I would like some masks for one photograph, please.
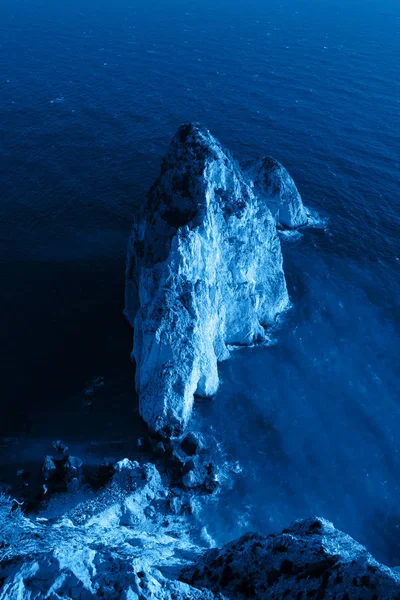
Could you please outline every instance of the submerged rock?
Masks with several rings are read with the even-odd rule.
[[[150,191],[145,205],[135,221],[129,241],[126,275],[126,299],[125,314],[134,329],[133,356],[136,362],[136,386],[140,401],[140,413],[151,429],[169,437],[179,436],[188,424],[195,396],[210,397],[217,392],[219,384],[217,363],[229,357],[228,345],[249,345],[266,340],[266,330],[288,305],[289,301],[282,265],[282,254],[274,220],[264,199],[256,195],[235,161],[228,155],[208,130],[197,125],[186,125],[179,129],[162,164],[161,174]]]
[[[300,195],[292,178],[284,167],[275,159],[271,157],[264,157],[252,166],[248,171],[248,175],[253,182],[254,186],[254,191],[260,198],[266,202],[271,211],[277,225],[291,229],[306,225],[308,221],[308,217]]]
[[[400,577],[395,571],[376,562],[364,547],[323,519],[316,518],[298,521],[280,534],[265,536],[255,533],[247,534],[219,550],[215,549],[206,552],[197,564],[182,573],[181,578],[194,587],[204,587],[216,593],[221,592],[232,600],[259,599],[303,599],[310,598],[330,600],[391,600],[400,599]]]

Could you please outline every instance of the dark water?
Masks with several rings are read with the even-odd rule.
[[[69,445],[135,439],[140,432],[132,387],[129,357],[131,334],[122,317],[124,251],[133,215],[156,174],[170,138],[182,121],[202,120],[239,160],[272,153],[289,168],[307,204],[329,219],[328,231],[309,230],[299,242],[284,245],[285,268],[294,307],[276,334],[276,346],[240,352],[221,368],[224,385],[215,401],[199,407],[197,418],[202,429],[213,427],[230,459],[239,461],[243,471],[223,502],[206,515],[212,533],[222,541],[252,527],[268,530],[286,526],[292,519],[313,513],[324,515],[365,543],[383,561],[399,564],[400,410],[399,385],[399,177],[400,85],[397,66],[400,49],[400,9],[397,1],[287,0],[136,2],[12,0],[0,4],[0,153],[1,383],[1,429],[4,436],[18,436],[12,443],[14,461],[39,456],[50,439],[62,436]],[[105,387],[88,411],[85,405],[84,385],[95,375],[105,376]]]

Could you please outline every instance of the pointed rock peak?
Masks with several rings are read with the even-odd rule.
[[[198,149],[211,149],[216,146],[220,147],[219,143],[205,126],[196,122],[182,125],[178,130],[172,141],[172,145],[179,144],[193,150]]]
[[[285,170],[283,166],[280,162],[273,157],[269,156],[263,156],[265,157],[261,158],[260,163],[264,171],[264,175],[268,178],[268,174],[275,172],[273,171],[278,171]]]
[[[157,221],[158,237],[166,235],[169,239],[173,233],[186,225],[191,228],[202,223],[206,212],[218,206],[225,214],[230,215],[244,210],[250,194],[249,187],[238,165],[205,127],[195,122],[180,127],[172,140],[167,153],[162,163],[160,175],[151,189],[144,210],[151,217],[153,224]]]
[[[181,126],[173,138],[168,151],[163,161],[161,174],[163,175],[169,168],[180,169],[190,166],[194,167],[194,171],[198,176],[202,173],[201,168],[207,160],[216,160],[225,154],[219,143],[212,135],[208,129],[198,123],[190,123]]]
[[[208,129],[203,126],[199,123],[196,122],[194,123],[183,124],[179,129],[175,137],[183,144],[192,142],[196,143],[197,141],[199,144],[203,143],[206,138],[212,137]]]
[[[272,213],[277,225],[287,228],[296,228],[306,225],[308,220],[307,214],[300,195],[292,178],[283,165],[274,158],[269,156],[265,156],[254,164],[249,170],[249,175],[254,183],[254,190],[257,195],[266,202]]]

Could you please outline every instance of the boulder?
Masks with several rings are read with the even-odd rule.
[[[64,464],[65,478],[67,485],[75,478],[78,482],[82,481],[83,475],[82,471],[83,469],[83,461],[79,457],[69,456],[66,459]]]
[[[193,432],[189,432],[182,440],[180,446],[183,451],[186,455],[191,456],[198,454],[202,450],[204,449],[205,445],[204,439],[202,435],[198,433]]]

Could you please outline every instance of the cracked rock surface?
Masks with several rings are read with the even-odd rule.
[[[59,516],[52,516],[51,511],[36,518],[27,518],[4,497],[0,499],[0,600],[91,600],[102,598],[109,600],[265,600],[281,599],[400,600],[400,578],[396,571],[377,563],[364,548],[325,520],[316,518],[296,522],[281,534],[265,536],[255,533],[249,533],[219,549],[210,549],[210,537],[193,516],[190,493],[169,489],[153,464],[142,465],[125,459],[116,465],[113,481],[99,496],[79,503]]]
[[[217,392],[219,384],[218,363],[229,357],[229,347],[233,345],[249,345],[266,341],[268,329],[288,306],[289,301],[283,269],[281,248],[274,219],[263,196],[255,194],[254,187],[245,177],[237,164],[207,129],[197,125],[185,125],[178,130],[163,161],[160,175],[150,191],[146,203],[136,217],[129,242],[126,273],[126,300],[125,313],[134,330],[133,356],[136,363],[136,387],[139,395],[141,415],[151,429],[168,437],[175,437],[182,433],[190,418],[194,396],[211,397]]]
[[[400,578],[397,572],[376,562],[364,547],[323,519],[316,518],[297,521],[288,529],[277,535],[262,536],[256,533],[249,533],[222,548],[210,550],[192,567],[182,574],[182,578],[195,587],[203,586],[215,592],[222,591],[229,599],[242,600],[250,598],[258,599],[335,600],[400,600]]]
[[[176,490],[172,493],[154,465],[150,463],[142,465],[125,459],[116,464],[113,480],[99,495],[80,502],[73,508],[56,510],[57,501],[38,517],[25,517],[6,497],[0,497],[0,600],[37,600],[50,599],[85,600],[103,598],[109,600],[185,600],[210,600],[223,597],[210,591],[202,591],[178,580],[177,575],[183,566],[191,563],[205,547],[200,535],[194,527],[189,496]],[[170,510],[178,500],[180,510]]]

